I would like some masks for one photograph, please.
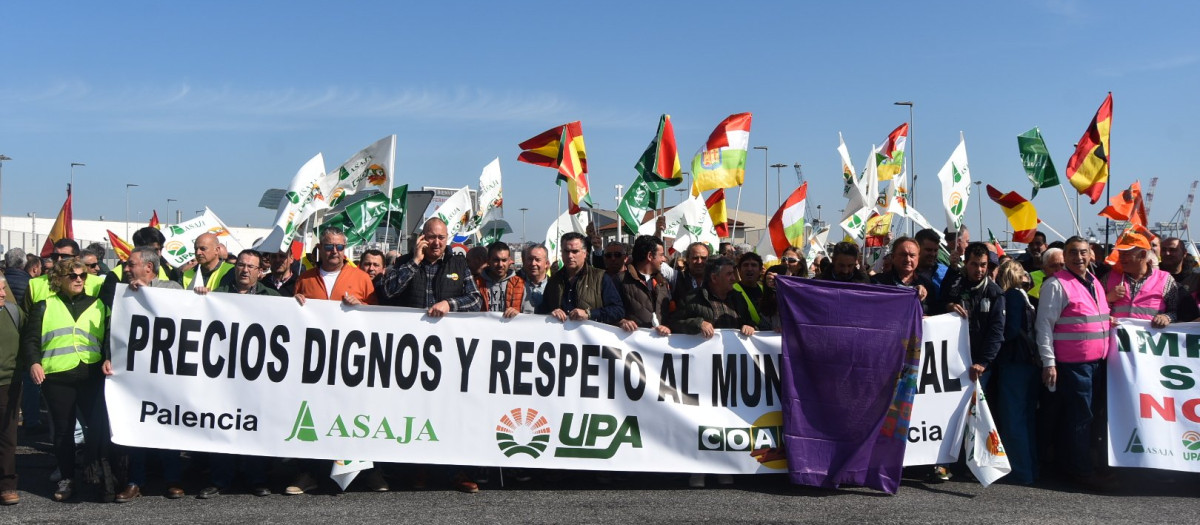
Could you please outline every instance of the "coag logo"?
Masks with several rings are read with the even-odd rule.
[[[783,442],[782,412],[774,411],[761,416],[748,427],[734,427],[702,426],[698,427],[698,447],[701,451],[746,453],[765,467],[773,469],[787,469],[787,462]]]
[[[404,444],[414,441],[426,441],[435,442],[439,440],[430,420],[419,423],[415,417],[407,416],[390,420],[385,416],[375,416],[371,414],[357,414],[347,415],[337,414],[330,423],[328,429],[323,435],[327,438],[366,439],[382,439]],[[297,440],[307,442],[315,442],[321,438],[317,428],[324,428],[324,425],[318,426],[308,401],[302,401],[298,411],[291,431],[285,441]]]
[[[511,457],[517,454],[525,454],[535,458],[539,457],[546,449],[549,443],[552,430],[544,416],[540,416],[536,410],[516,408],[501,417],[496,428],[496,437],[498,446],[506,456]]]

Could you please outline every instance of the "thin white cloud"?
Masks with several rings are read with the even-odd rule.
[[[1118,65],[1111,65],[1108,67],[1097,69],[1095,73],[1101,76],[1118,77],[1136,73],[1163,71],[1167,71],[1190,66],[1200,61],[1200,56],[1194,55],[1181,55],[1183,56],[1166,57],[1134,64]]]
[[[494,91],[481,88],[412,88],[391,90],[341,87],[268,89],[242,89],[231,85],[203,86],[185,83],[167,87],[143,86],[118,89],[95,88],[79,81],[69,81],[25,90],[0,90],[0,100],[18,101],[20,106],[1,127],[23,125],[38,129],[52,128],[55,114],[72,127],[86,126],[107,130],[130,131],[246,130],[311,128],[333,119],[416,119],[534,122],[551,121],[564,114],[577,114],[582,111],[571,101],[551,92]],[[620,125],[635,120],[617,112],[602,112],[593,122]]]

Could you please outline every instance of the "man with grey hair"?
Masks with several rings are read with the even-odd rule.
[[[547,275],[549,265],[547,248],[542,244],[534,244],[525,249],[522,255],[522,269],[525,285],[525,291],[522,301],[522,313],[534,313],[541,303],[548,280]]]
[[[12,294],[8,299],[16,304],[23,304],[25,295],[28,288],[28,283],[31,278],[29,272],[25,270],[27,260],[27,256],[24,250],[20,248],[12,248],[6,253],[4,258],[5,266],[3,275],[7,281]]]
[[[1036,302],[1040,297],[1040,293],[1042,284],[1045,278],[1054,274],[1061,270],[1065,267],[1065,261],[1062,248],[1055,247],[1045,250],[1041,256],[1041,269],[1035,271],[1030,273],[1033,286],[1028,293],[1029,297],[1034,301],[1034,306],[1038,305]]]

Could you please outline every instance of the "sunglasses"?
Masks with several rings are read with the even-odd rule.
[[[92,268],[99,268],[100,264],[100,263],[97,262],[95,263],[86,264],[87,267]]]
[[[799,262],[799,259],[794,257],[784,257],[780,260],[786,263],[795,263]]]
[[[72,273],[66,274],[66,278],[70,280],[80,280],[84,279],[87,274],[86,272],[84,273]]]
[[[324,244],[322,246],[323,250],[328,251],[336,251],[340,252],[345,250],[346,244]]]

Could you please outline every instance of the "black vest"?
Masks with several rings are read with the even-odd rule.
[[[442,258],[434,278],[433,287],[433,302],[437,302],[464,295],[466,281],[471,278],[469,270],[465,257],[458,255],[449,255]],[[394,305],[414,308],[427,309],[433,304],[425,304],[426,299],[425,295],[427,284],[426,274],[422,265],[418,264],[412,279],[406,288],[394,300]],[[410,259],[397,264],[407,264]]]

